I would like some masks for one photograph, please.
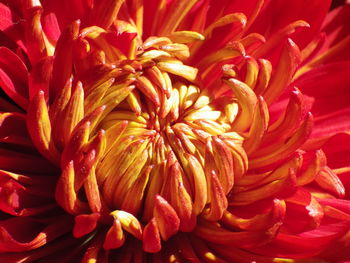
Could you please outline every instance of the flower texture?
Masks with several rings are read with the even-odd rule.
[[[22,262],[217,262],[338,262],[349,260],[350,232],[350,51],[350,5],[343,3],[330,11],[331,0],[221,0],[99,0],[9,0],[0,2],[0,85],[3,91],[0,108],[0,259],[2,263]]]

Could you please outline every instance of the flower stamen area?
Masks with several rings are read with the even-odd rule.
[[[161,240],[166,241],[179,231],[189,232],[195,229],[198,215],[212,222],[221,218],[228,204],[226,196],[232,189],[235,179],[240,178],[247,169],[247,158],[242,146],[244,139],[233,129],[239,107],[234,96],[215,96],[204,85],[198,74],[198,69],[189,65],[191,42],[205,39],[198,33],[190,31],[178,31],[166,37],[150,37],[143,41],[138,37],[136,29],[130,24],[119,21],[117,33],[108,32],[97,26],[82,29],[76,36],[72,48],[78,52],[73,60],[74,72],[53,100],[49,114],[57,131],[53,136],[58,151],[62,151],[61,166],[63,173],[57,186],[56,200],[68,212],[77,216],[74,234],[81,235],[85,217],[94,222],[91,232],[98,223],[109,225],[104,244],[105,249],[119,248],[125,241],[125,232],[143,241],[145,252],[158,252],[161,248]],[[231,90],[229,82],[225,91]]]

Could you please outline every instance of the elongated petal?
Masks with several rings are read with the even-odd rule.
[[[28,109],[28,113],[27,124],[29,132],[34,142],[34,143],[41,153],[54,163],[56,163],[59,158],[59,154],[56,148],[52,139],[50,119],[48,113],[47,105],[45,101],[45,97],[43,91],[39,91],[33,98]]]

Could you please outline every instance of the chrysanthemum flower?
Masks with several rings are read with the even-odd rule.
[[[0,107],[0,262],[218,262],[336,262],[350,259],[350,195],[350,69],[350,5],[345,4],[329,12],[331,0],[251,0],[245,1],[177,0],[61,0],[9,0],[0,2],[0,86],[4,92]]]

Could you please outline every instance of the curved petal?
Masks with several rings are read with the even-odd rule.
[[[324,139],[328,138],[338,133],[343,132],[350,131],[350,89],[349,91],[350,80],[349,76],[350,72],[350,62],[345,61],[343,62],[338,62],[320,66],[307,72],[294,81],[293,85],[297,86],[304,94],[314,99],[314,102],[311,110],[315,118],[314,128],[311,135],[311,141],[308,145],[312,146],[312,143]]]
[[[1,221],[0,222],[0,252],[19,252],[31,250],[42,246],[46,244],[50,241],[56,238],[69,231],[70,231],[69,225],[71,223],[68,217],[62,218],[58,218],[55,222],[48,225],[43,224],[39,223],[32,219],[20,217],[16,217]]]
[[[297,20],[303,20],[312,26],[308,29],[293,35],[292,39],[302,48],[307,45],[310,40],[318,33],[324,19],[331,4],[331,0],[320,1],[316,0],[298,0],[294,1],[274,0],[266,1],[262,11],[257,18],[249,31],[260,33],[266,37],[270,37],[283,27]]]
[[[24,109],[26,109],[28,104],[29,93],[28,88],[28,71],[25,65],[19,57],[9,49],[5,47],[0,47],[0,85],[10,98],[11,98],[20,106]]]

